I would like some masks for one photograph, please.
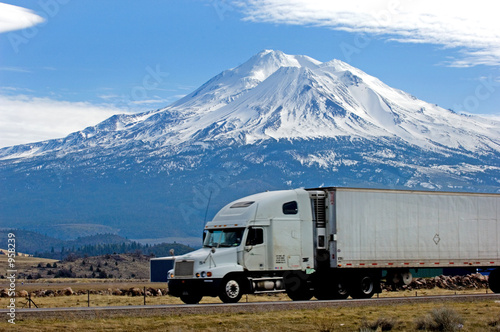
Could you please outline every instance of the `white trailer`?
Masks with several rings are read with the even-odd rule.
[[[292,300],[306,300],[314,296],[319,299],[352,298],[367,298],[380,291],[381,278],[390,283],[411,282],[410,269],[429,268],[466,268],[472,272],[479,268],[494,268],[489,277],[490,289],[496,293],[500,293],[500,194],[489,194],[362,189],[329,187],[268,192],[252,195],[233,202],[222,208],[205,228],[204,248],[175,258],[174,270],[169,271],[169,293],[180,298],[187,303],[198,303],[203,296],[218,296],[225,302],[238,302],[242,294],[285,291]]]

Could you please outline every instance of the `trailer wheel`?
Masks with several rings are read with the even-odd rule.
[[[410,285],[413,279],[411,272],[407,271],[406,271],[401,274],[403,284],[406,285]]]
[[[185,304],[196,304],[200,302],[203,297],[202,295],[194,294],[190,294],[188,295],[181,295],[180,298]]]
[[[375,287],[375,278],[371,275],[366,274],[360,277],[356,278],[352,286],[351,296],[356,299],[371,298],[375,292],[376,288]]]
[[[223,303],[237,303],[241,298],[243,294],[243,291],[241,283],[238,279],[234,278],[227,278],[223,280],[219,293],[219,297]]]
[[[498,268],[490,272],[488,279],[489,287],[494,293],[500,293],[500,268]]]

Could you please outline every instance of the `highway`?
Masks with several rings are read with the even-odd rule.
[[[267,311],[294,310],[334,307],[359,306],[382,306],[415,303],[437,302],[441,303],[448,302],[480,301],[489,300],[500,303],[500,294],[471,294],[469,295],[443,295],[435,296],[374,298],[361,300],[354,299],[323,301],[299,301],[259,302],[228,304],[219,303],[213,304],[181,305],[112,306],[106,307],[82,307],[60,308],[46,308],[16,309],[16,319],[44,319],[53,318],[70,320],[81,318],[104,318],[125,316],[134,317],[159,316],[222,313],[255,313]],[[1,309],[0,314],[6,315],[8,309]]]

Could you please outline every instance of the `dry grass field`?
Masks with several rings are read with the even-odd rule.
[[[110,254],[108,255],[76,258],[71,260],[60,261],[49,259],[34,257],[27,257],[19,256],[15,258],[15,263],[19,278],[32,280],[64,277],[102,279],[112,278],[127,279],[145,279],[149,278],[149,267],[150,257],[138,254]],[[7,266],[7,256],[0,254],[0,266]]]
[[[260,313],[248,313],[243,310],[234,314],[224,313],[213,315],[205,315],[197,314],[142,317],[133,314],[127,317],[84,319],[76,317],[72,319],[28,319],[16,321],[15,331],[135,331],[139,330],[150,331],[384,331],[415,331],[419,321],[426,321],[433,310],[444,307],[460,317],[461,331],[500,331],[500,301],[487,300],[474,302],[424,303],[417,304],[402,304],[395,301],[394,305],[380,306],[344,307],[309,310],[294,310],[272,311]],[[115,288],[138,288],[151,287],[164,288],[166,284],[135,281],[106,280],[102,281],[66,279],[59,280],[52,279],[24,285],[26,289],[32,291],[42,288],[56,290],[63,289],[69,286],[75,291],[89,289],[104,291]],[[39,307],[87,307],[87,295],[32,297]],[[123,296],[90,294],[90,307],[143,305],[144,300],[143,296]],[[382,292],[379,297],[391,297],[412,296],[486,293],[486,289],[466,290],[458,292],[440,289],[414,291]],[[289,301],[285,294],[251,295],[242,298],[241,302]],[[147,305],[174,304],[183,304],[179,299],[168,296],[150,296],[145,299]],[[0,330],[7,330],[14,327],[5,319],[0,321]],[[205,297],[201,303],[220,303],[219,298]],[[6,307],[8,298],[0,298],[0,307]],[[17,307],[20,308],[27,300],[18,298]]]
[[[90,297],[86,294],[65,296],[51,296],[37,297],[32,294],[32,299],[38,307],[43,308],[70,307],[87,307],[89,298],[91,307],[110,306],[119,306],[144,305],[144,296],[138,296],[95,294],[91,292]],[[143,290],[144,287],[149,288],[165,288],[166,284],[160,284],[145,282],[126,282],[90,283],[66,283],[46,283],[23,285],[19,285],[17,289],[26,290],[32,292],[39,289],[45,289],[62,290],[69,287],[76,292],[79,290],[106,291],[116,289],[125,289],[136,288]],[[439,289],[434,289],[430,290],[409,291],[393,292],[382,292],[378,297],[408,297],[432,295],[471,294],[484,294],[486,290],[476,290],[450,291]],[[253,295],[243,296],[240,302],[290,301],[290,299],[283,293],[268,295]],[[165,296],[146,296],[146,304],[153,305],[184,304],[177,297]],[[215,297],[204,297],[201,303],[222,303],[219,299]],[[18,298],[18,307],[27,306],[27,300],[24,298]],[[0,307],[5,308],[10,298],[0,298]]]
[[[436,319],[449,320],[445,328],[438,327],[434,330],[449,331],[500,331],[500,303],[490,300],[488,301],[438,304],[424,303],[418,305],[398,304],[387,306],[376,306],[325,308],[312,310],[295,310],[273,311],[258,313],[247,313],[243,311],[232,314],[223,314],[201,315],[197,314],[143,317],[134,316],[126,317],[64,320],[52,319],[44,319],[22,320],[17,321],[15,327],[5,321],[0,321],[0,330],[31,331],[153,331],[385,331],[416,331],[418,326],[427,321],[434,322],[430,314],[437,309],[445,308],[445,312]]]
[[[68,319],[18,319],[15,326],[7,322],[8,316],[0,321],[0,331],[135,331],[139,330],[150,331],[391,331],[414,331],[419,327],[429,331],[433,330],[433,319],[430,315],[434,310],[445,307],[443,317],[433,318],[449,321],[456,331],[500,331],[500,301],[485,300],[474,302],[462,302],[402,304],[395,301],[394,305],[326,308],[311,310],[290,310],[250,313],[243,311],[234,314],[224,313],[213,315],[196,314],[142,317],[133,314],[126,317],[102,318],[86,319],[75,317]],[[164,283],[151,283],[144,279],[42,278],[34,280],[17,280],[16,291],[23,290],[32,294],[33,301],[41,308],[64,307],[85,307],[89,305],[87,291],[90,291],[90,307],[144,305],[144,296],[110,295],[116,289],[164,289],[168,286]],[[455,291],[436,288],[406,291],[390,292],[384,291],[379,297],[409,297],[430,295],[477,294],[491,292],[484,288]],[[16,269],[32,269],[41,264],[52,264],[56,261],[29,257],[16,257]],[[244,296],[240,302],[290,301],[284,293],[272,295],[254,295]],[[183,304],[177,297],[163,296],[146,296],[146,305],[174,304]],[[42,290],[60,291],[69,287],[75,294],[85,292],[80,295],[36,297],[36,292]],[[28,307],[26,298],[16,298],[16,308]],[[201,303],[220,303],[219,298],[205,297]],[[0,307],[6,308],[9,298],[0,298]],[[0,279],[0,289],[8,286],[7,279]],[[6,257],[0,257],[0,264],[6,264]],[[103,267],[106,260],[101,260]]]
[[[29,270],[34,266],[36,266],[41,263],[44,264],[48,264],[46,263],[52,264],[58,260],[56,260],[36,257],[16,256],[15,261],[16,269],[20,271],[24,271]],[[8,256],[6,255],[0,255],[0,266],[7,268]]]

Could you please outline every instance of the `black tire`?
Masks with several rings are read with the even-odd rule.
[[[334,288],[329,285],[325,284],[316,284],[314,288],[314,297],[319,300],[331,300],[335,299],[335,295]]]
[[[500,268],[496,268],[495,270],[491,271],[488,278],[489,288],[495,293],[500,293]]]
[[[243,290],[241,281],[236,278],[227,278],[222,281],[221,287],[219,291],[219,297],[222,302],[227,303],[237,303],[241,298],[243,294]]]
[[[371,298],[374,294],[376,290],[376,278],[368,274],[364,274],[359,277],[355,278],[355,280],[352,285],[352,289],[351,296],[356,299],[360,299]]]
[[[203,297],[202,295],[194,294],[190,294],[188,295],[181,295],[180,298],[185,304],[196,304],[200,302]]]
[[[320,281],[315,285],[314,296],[319,300],[327,300],[342,299],[346,299],[349,295],[349,291],[345,282],[340,281],[336,281],[333,277],[330,282],[326,281]]]
[[[337,283],[336,281],[335,299],[346,299],[349,295],[349,289],[346,282],[342,281],[338,281]]]
[[[302,272],[293,272],[286,276],[284,276],[285,288],[287,294],[290,299],[294,301],[306,301],[311,299],[314,295],[309,282],[309,276]]]

